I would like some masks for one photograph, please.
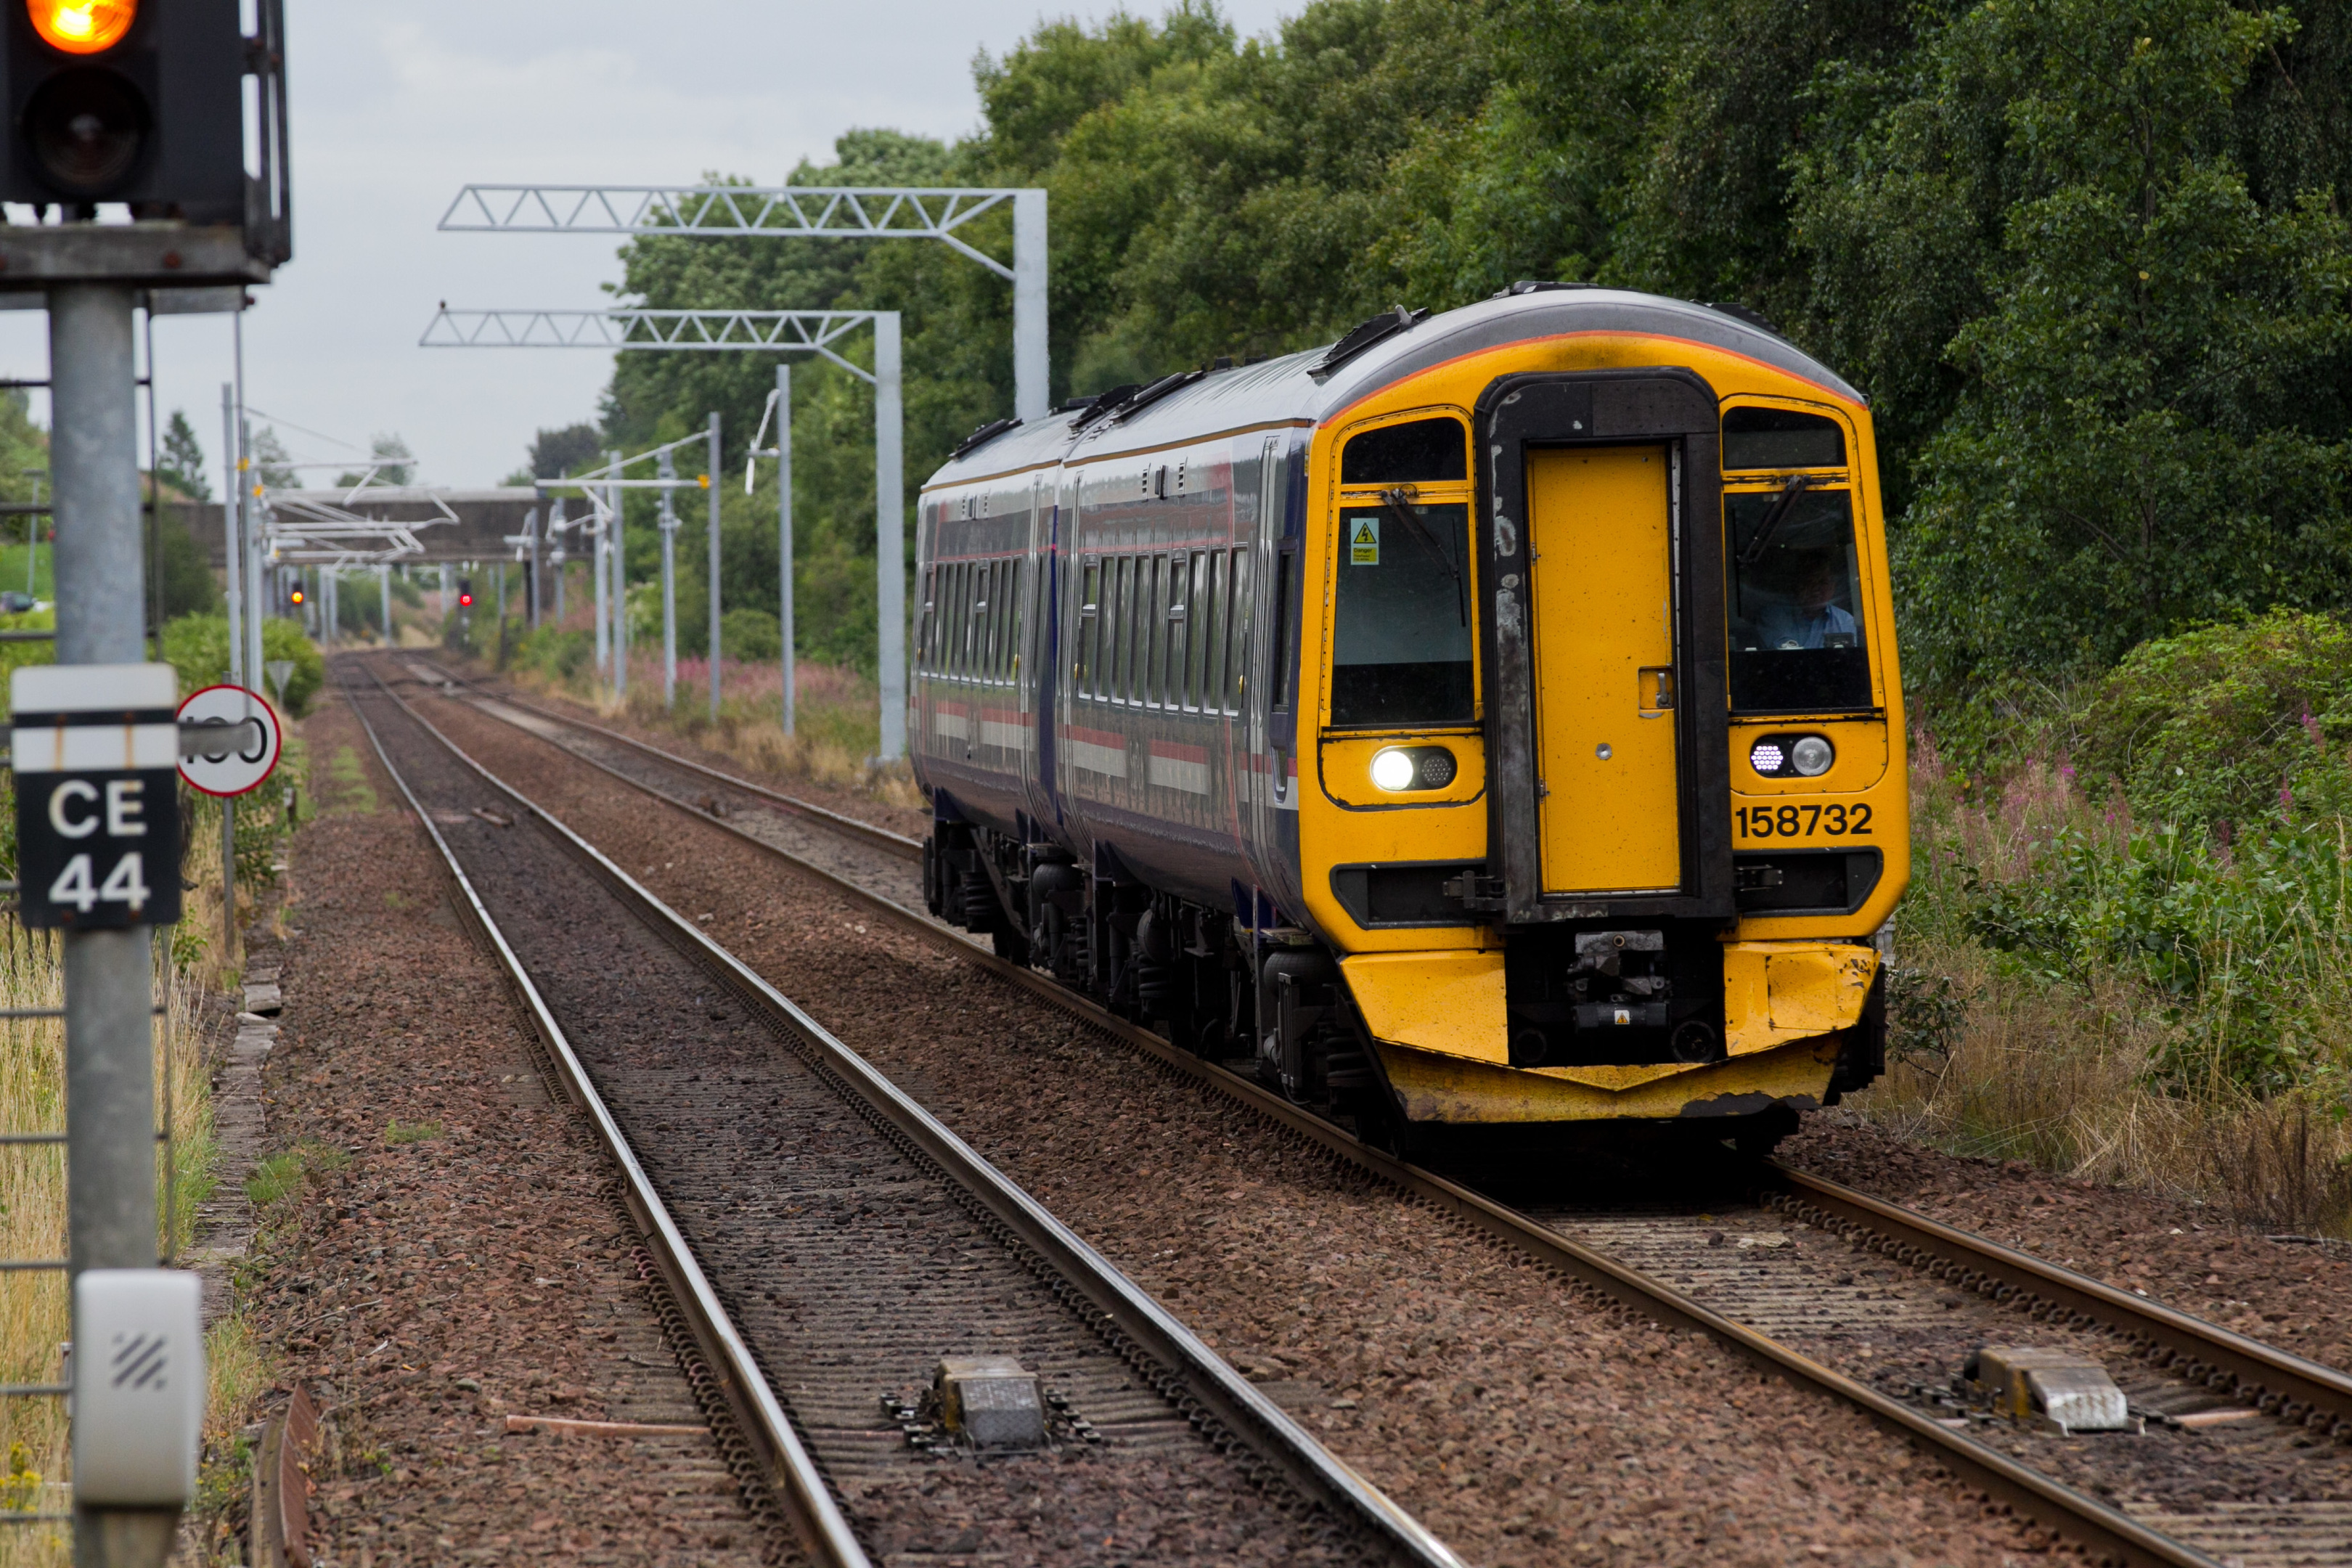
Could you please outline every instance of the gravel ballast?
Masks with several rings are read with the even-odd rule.
[[[313,1461],[313,1552],[343,1564],[562,1561],[624,1564],[746,1564],[776,1560],[783,1538],[748,1508],[708,1431],[658,1436],[585,1437],[509,1433],[509,1415],[703,1427],[707,1420],[680,1366],[598,1148],[543,1088],[528,1030],[498,973],[459,924],[432,849],[383,774],[350,712],[331,698],[303,726],[326,808],[295,839],[284,963],[285,1012],[264,1076],[268,1147],[295,1154],[307,1174],[266,1214],[239,1294],[249,1333],[271,1359],[281,1389],[307,1383],[331,1416],[331,1447]]]
[[[647,802],[552,747],[446,700],[424,710],[478,759],[600,846],[839,1034],[1190,1321],[1347,1458],[1475,1562],[2002,1563],[2042,1546],[2014,1522],[1992,1519],[1939,1468],[1844,1406],[1759,1374],[1706,1341],[1627,1318],[1531,1266],[1518,1254],[1412,1203],[1211,1090],[1120,1046],[708,826]]]

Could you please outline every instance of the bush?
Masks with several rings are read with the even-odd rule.
[[[2281,609],[2238,624],[2207,626],[2141,645],[2096,686],[2077,722],[2075,762],[2092,785],[2118,784],[2137,811],[2164,820],[2197,824],[2251,819],[2301,805],[2328,812],[2352,807],[2352,783],[2336,749],[2352,737],[2352,629],[2332,616]]]
[[[566,681],[591,667],[594,654],[594,633],[584,629],[563,629],[549,624],[524,637],[510,649],[509,663],[512,668],[537,671]]]
[[[229,666],[228,627],[225,616],[188,616],[165,623],[163,636],[163,658],[176,668],[183,694],[227,680]],[[301,718],[324,679],[323,658],[294,622],[283,617],[273,616],[264,619],[262,639],[265,662],[290,661],[295,667],[283,697],[289,718]],[[258,686],[275,701],[279,694],[265,674]]]
[[[763,662],[781,658],[782,635],[780,617],[767,611],[746,607],[723,612],[720,624],[722,651],[725,658],[750,662]]]

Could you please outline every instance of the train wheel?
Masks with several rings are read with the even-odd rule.
[[[1754,1161],[1769,1157],[1781,1142],[1799,1129],[1798,1112],[1785,1105],[1775,1104],[1762,1111],[1738,1119],[1731,1134],[1736,1148],[1742,1156]]]

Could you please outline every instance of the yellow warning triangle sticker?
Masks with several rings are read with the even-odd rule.
[[[1376,544],[1377,541],[1370,523],[1367,520],[1360,522],[1359,531],[1353,542],[1359,544]]]

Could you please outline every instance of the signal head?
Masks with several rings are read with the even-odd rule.
[[[138,0],[26,0],[28,16],[41,40],[63,52],[77,55],[100,54],[121,41],[137,16]]]
[[[306,598],[305,591],[299,587],[295,587],[289,591],[289,598],[291,605],[299,606],[304,603]]]

